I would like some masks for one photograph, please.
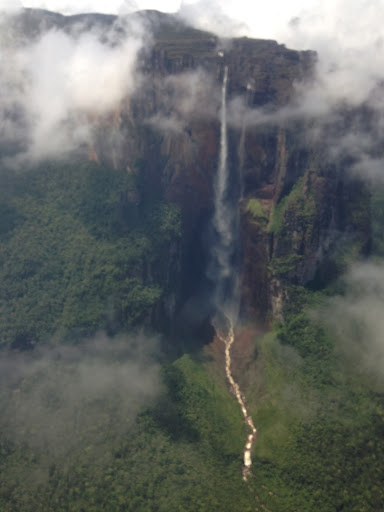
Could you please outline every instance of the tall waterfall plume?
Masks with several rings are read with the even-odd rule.
[[[208,274],[214,284],[213,298],[214,306],[218,315],[223,314],[235,323],[238,311],[238,275],[236,262],[238,229],[238,195],[231,190],[231,175],[228,160],[227,99],[228,67],[225,66],[221,94],[220,147],[218,166],[214,181],[213,242],[211,248],[211,256]]]
[[[211,253],[211,259],[208,274],[214,284],[213,300],[215,308],[215,314],[212,320],[217,336],[223,343],[225,347],[225,372],[230,389],[239,404],[248,433],[243,452],[243,477],[246,481],[251,472],[252,461],[251,456],[254,443],[258,434],[248,410],[244,396],[232,373],[231,349],[235,341],[234,328],[237,320],[239,300],[238,271],[236,260],[238,241],[239,222],[238,217],[238,201],[241,194],[240,187],[235,187],[231,176],[228,161],[227,99],[228,67],[225,66],[221,94],[220,150],[218,166],[214,184],[214,205],[213,226],[214,236]]]

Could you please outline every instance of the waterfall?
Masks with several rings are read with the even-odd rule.
[[[228,74],[228,67],[225,66],[221,94],[220,144],[219,160],[214,182],[214,208],[213,223],[214,237],[211,253],[211,260],[208,273],[214,284],[213,302],[216,310],[234,321],[236,320],[238,307],[238,292],[237,274],[234,270],[234,261],[236,253],[238,226],[238,217],[237,200],[229,193],[230,177],[228,162],[227,106],[226,106]]]
[[[238,150],[239,165],[240,183],[240,197],[242,200],[244,192],[244,181],[243,177],[244,173],[245,157],[246,150],[245,146],[247,127],[247,116],[245,111],[243,117],[240,136]],[[248,83],[246,89],[245,106],[247,110],[252,104],[253,88],[251,84],[252,83]]]
[[[227,104],[228,67],[225,66],[221,92],[220,147],[218,166],[214,182],[214,213],[212,222],[214,234],[211,252],[211,259],[208,270],[208,275],[214,284],[213,300],[215,308],[215,313],[212,323],[219,339],[225,344],[225,371],[230,389],[240,406],[244,421],[249,432],[243,452],[243,477],[246,481],[250,473],[252,462],[251,455],[257,432],[246,405],[245,398],[233,376],[232,369],[231,348],[235,341],[234,328],[237,320],[239,299],[239,283],[236,262],[236,248],[238,244],[238,200],[240,196],[240,191],[237,195],[229,190],[231,185],[231,177],[228,162]]]

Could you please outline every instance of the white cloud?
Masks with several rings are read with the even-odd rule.
[[[126,433],[139,411],[158,395],[162,385],[159,364],[155,361],[159,351],[158,340],[139,334],[134,337],[109,338],[100,333],[94,340],[85,340],[79,345],[60,345],[37,347],[33,353],[7,353],[3,351],[0,355],[0,402],[2,410],[2,426],[8,433],[11,439],[25,442],[39,454],[44,453],[53,458],[62,457],[66,459],[71,451],[81,446],[85,431],[94,441],[99,436]],[[12,397],[12,392],[17,394],[17,402]]]
[[[384,343],[382,334],[384,327],[383,311],[384,301],[384,269],[382,265],[367,263],[363,264],[357,264],[351,268],[345,277],[346,289],[344,295],[331,298],[319,317],[329,326],[332,334],[337,338],[339,348],[347,359],[359,373],[367,373],[371,379],[382,385],[384,376]]]
[[[5,50],[0,53],[0,127],[1,139],[11,144],[18,139],[23,139],[29,144],[24,157],[35,159],[63,154],[85,143],[90,142],[90,119],[113,111],[118,108],[123,98],[129,97],[136,87],[139,77],[136,71],[136,58],[144,42],[144,37],[141,27],[136,24],[129,29],[129,36],[117,44],[111,45],[101,42],[97,33],[85,33],[75,36],[55,30],[46,33],[32,45],[15,49],[10,53]],[[20,124],[20,119],[8,111],[22,112],[23,128]]]
[[[256,37],[271,38],[297,49],[313,49],[318,51],[317,79],[311,88],[299,89],[300,105],[295,109],[286,109],[278,115],[286,119],[298,115],[324,119],[335,106],[345,103],[355,106],[367,101],[379,111],[384,113],[384,105],[377,91],[377,83],[384,80],[384,28],[381,22],[384,16],[384,0],[294,0],[287,2],[272,0],[268,3],[248,0],[113,0],[107,2],[100,0],[81,0],[77,2],[66,0],[24,1],[25,6],[42,7],[67,13],[90,11],[125,13],[148,7],[171,12],[179,9],[182,16],[197,26],[229,36],[246,34]],[[137,38],[114,50],[102,44],[93,35],[80,38],[76,43],[64,34],[52,33],[47,35],[33,48],[28,50],[24,61],[33,63],[29,68],[30,86],[26,92],[35,126],[35,147],[40,151],[37,144],[69,120],[68,114],[76,109],[86,112],[93,109],[100,113],[114,107],[122,97],[134,87],[132,70],[136,53],[141,43]],[[247,121],[259,124],[275,121],[261,112],[253,112]],[[80,126],[77,131],[70,130],[70,136],[79,139],[87,137],[86,131]],[[9,0],[0,0],[0,6],[10,6]],[[65,148],[65,141],[57,140],[57,145]],[[366,152],[369,156],[369,146]]]
[[[126,93],[130,93],[134,88],[134,70],[137,53],[141,45],[140,39],[129,39],[121,46],[117,48],[112,48],[102,44],[93,34],[85,34],[76,41],[71,37],[61,32],[52,31],[43,36],[37,44],[26,50],[22,57],[30,78],[32,87],[31,93],[32,101],[38,111],[44,108],[44,103],[49,99],[49,109],[52,116],[64,116],[69,104],[73,109],[103,113],[115,107]]]
[[[0,0],[0,12],[3,11],[11,11],[19,9],[21,6],[22,8],[22,3],[18,0]]]

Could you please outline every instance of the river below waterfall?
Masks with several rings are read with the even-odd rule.
[[[243,452],[243,478],[246,482],[251,473],[252,459],[252,451],[257,435],[257,430],[247,408],[245,397],[241,390],[239,385],[235,380],[232,373],[232,366],[231,349],[235,341],[235,337],[234,328],[231,320],[225,317],[224,323],[221,319],[220,326],[217,320],[213,322],[217,336],[223,342],[225,349],[225,371],[227,380],[229,384],[230,390],[234,395],[241,409],[245,424],[248,431],[247,440]]]

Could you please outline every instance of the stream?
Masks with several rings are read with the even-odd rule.
[[[249,432],[243,452],[243,478],[246,482],[251,473],[252,459],[252,451],[257,435],[257,430],[247,408],[244,394],[242,392],[238,384],[235,380],[232,373],[232,368],[231,349],[235,339],[233,323],[228,317],[225,317],[225,325],[219,325],[217,321],[213,322],[218,338],[224,343],[225,349],[225,372],[231,390],[240,406],[246,427]]]

